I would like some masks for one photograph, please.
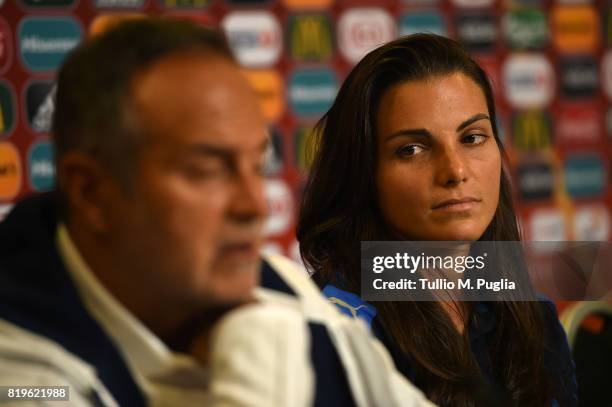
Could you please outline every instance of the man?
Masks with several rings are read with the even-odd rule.
[[[139,19],[121,24],[81,46],[68,57],[59,74],[52,133],[56,147],[58,187],[56,193],[19,202],[0,227],[0,385],[62,385],[70,387],[70,405],[171,405],[175,406],[206,405],[298,406],[334,404],[425,405],[421,394],[401,379],[378,343],[372,341],[364,328],[338,315],[311,283],[282,258],[264,261],[260,289],[254,290],[259,281],[262,226],[266,212],[262,173],[268,134],[253,93],[222,39],[212,32],[185,22]]]

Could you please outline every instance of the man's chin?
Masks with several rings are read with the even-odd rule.
[[[221,304],[237,303],[248,302],[252,301],[254,289],[259,285],[259,272],[247,275],[241,275],[240,278],[229,279],[218,282],[213,289],[211,294],[215,301]]]

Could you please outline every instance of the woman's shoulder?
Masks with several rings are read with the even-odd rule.
[[[554,302],[544,294],[538,293],[536,298],[542,309],[543,314],[544,318],[550,318],[554,319],[558,321],[556,306]]]
[[[574,366],[566,334],[559,320],[556,306],[554,302],[542,295],[538,295],[538,302],[540,306],[543,321],[543,325],[545,344],[545,351],[548,355],[544,362],[555,366],[547,366],[554,371],[574,371]]]
[[[541,306],[544,325],[545,341],[545,351],[543,360],[546,370],[557,376],[557,391],[560,396],[561,405],[573,406],[577,405],[577,384],[575,374],[575,365],[571,353],[566,334],[559,320],[556,306],[554,302],[542,295],[538,295],[538,301]]]
[[[569,352],[569,348],[566,334],[559,320],[556,306],[554,302],[547,297],[541,294],[538,294],[537,299],[540,307],[543,320],[547,343],[549,345],[557,345],[553,348],[560,348]]]

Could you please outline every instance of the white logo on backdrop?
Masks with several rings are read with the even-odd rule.
[[[228,14],[222,21],[222,26],[227,36],[229,42],[238,60],[243,66],[250,67],[265,67],[270,66],[276,63],[280,57],[282,52],[282,29],[277,19],[271,13],[264,11],[239,11]]]
[[[545,56],[536,54],[514,54],[507,58],[503,67],[503,73],[505,93],[508,100],[515,108],[542,108],[547,106],[553,98],[555,89],[555,81],[553,68],[548,60]]]
[[[610,217],[605,206],[600,204],[596,204],[577,209],[574,219],[575,235],[576,233],[575,240],[582,241],[605,241],[609,239],[610,223]]]
[[[552,209],[542,209],[544,210],[539,210],[533,213],[530,224],[530,230],[531,240],[536,241],[562,241],[566,239],[565,223],[561,214],[558,210]]]
[[[277,179],[268,179],[265,185],[265,192],[268,204],[268,216],[265,227],[265,232],[266,236],[280,235],[288,231],[293,221],[293,198],[291,190],[283,180]]]
[[[342,54],[349,62],[354,63],[358,62],[363,56],[376,47],[392,40],[396,37],[396,25],[394,20],[388,12],[382,9],[374,8],[356,8],[348,10],[341,15],[337,26],[339,41],[339,48]]]
[[[612,99],[612,50],[608,50],[602,60],[602,65],[601,74],[603,83],[603,87],[609,99]]]
[[[493,5],[494,0],[452,0],[453,4],[459,7],[470,8],[475,8],[491,6]]]

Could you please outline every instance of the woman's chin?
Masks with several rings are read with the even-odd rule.
[[[477,241],[482,235],[483,231],[475,228],[456,228],[452,229],[440,229],[435,231],[431,234],[430,239],[422,239],[424,240],[447,241],[470,241],[468,242]]]
[[[420,223],[418,228],[411,225],[412,227],[398,230],[398,234],[407,240],[418,241],[478,241],[483,234],[486,228],[481,222],[465,221],[459,222],[438,222],[425,224],[425,222]]]

